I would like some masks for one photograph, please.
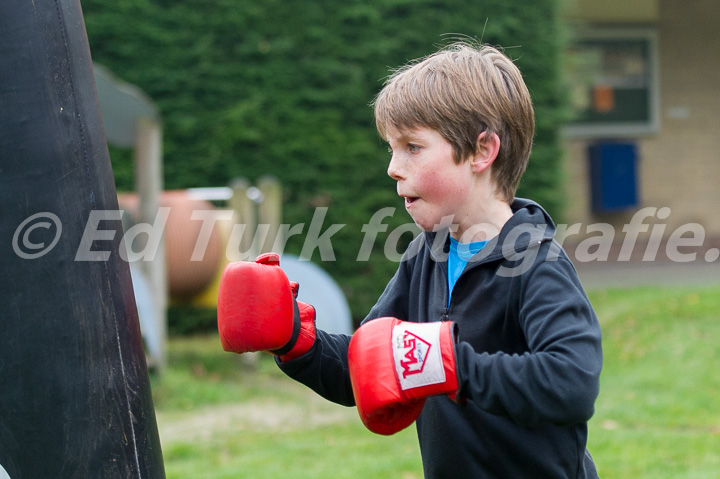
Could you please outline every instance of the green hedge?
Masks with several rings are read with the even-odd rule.
[[[139,86],[156,102],[162,114],[164,128],[165,186],[171,188],[226,185],[233,177],[243,176],[253,180],[268,173],[281,179],[285,193],[284,222],[291,224],[306,223],[305,234],[316,206],[329,206],[324,228],[335,222],[347,225],[332,237],[336,260],[321,264],[344,288],[356,319],[363,317],[397,267],[382,253],[386,235],[378,236],[370,261],[356,262],[363,236],[362,227],[378,209],[389,206],[397,207],[388,231],[411,221],[395,192],[395,184],[385,173],[389,156],[374,127],[370,103],[391,68],[428,53],[458,37],[469,36],[503,47],[524,72],[536,106],[537,134],[530,166],[519,193],[537,199],[556,217],[561,214],[558,126],[563,114],[563,99],[558,82],[562,35],[557,16],[559,0],[351,0],[331,2],[324,0],[82,0],[93,60],[107,67],[123,79]],[[118,190],[132,189],[132,153],[112,148],[111,153]],[[287,251],[299,253],[305,235],[291,238]],[[312,259],[321,261],[317,250]]]
[[[167,330],[169,336],[189,336],[199,334],[206,334],[212,332],[217,332],[217,310],[213,308],[202,307],[198,307],[187,304],[172,304],[168,307],[167,314]]]

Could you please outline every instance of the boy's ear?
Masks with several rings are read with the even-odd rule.
[[[477,138],[476,153],[471,159],[471,166],[474,173],[479,173],[487,169],[494,161],[499,153],[500,145],[500,140],[497,134],[492,132],[482,131]]]

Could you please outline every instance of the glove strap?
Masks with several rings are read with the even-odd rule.
[[[298,306],[297,301],[293,298],[294,315],[293,322],[293,329],[291,337],[287,344],[281,348],[274,350],[269,351],[274,355],[280,356],[284,355],[291,351],[295,345],[299,336],[301,328],[301,320]]]

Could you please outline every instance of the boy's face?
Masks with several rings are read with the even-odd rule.
[[[393,131],[388,137],[392,157],[388,169],[388,175],[397,181],[397,194],[405,199],[405,208],[419,227],[426,232],[463,221],[463,216],[470,212],[472,207],[471,199],[474,183],[473,175],[469,162],[454,163],[452,145],[435,130],[427,127],[420,127],[409,131]]]

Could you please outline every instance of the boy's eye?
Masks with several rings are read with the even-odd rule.
[[[420,149],[421,148],[417,145],[413,144],[408,144],[408,151],[412,153],[417,153]]]

